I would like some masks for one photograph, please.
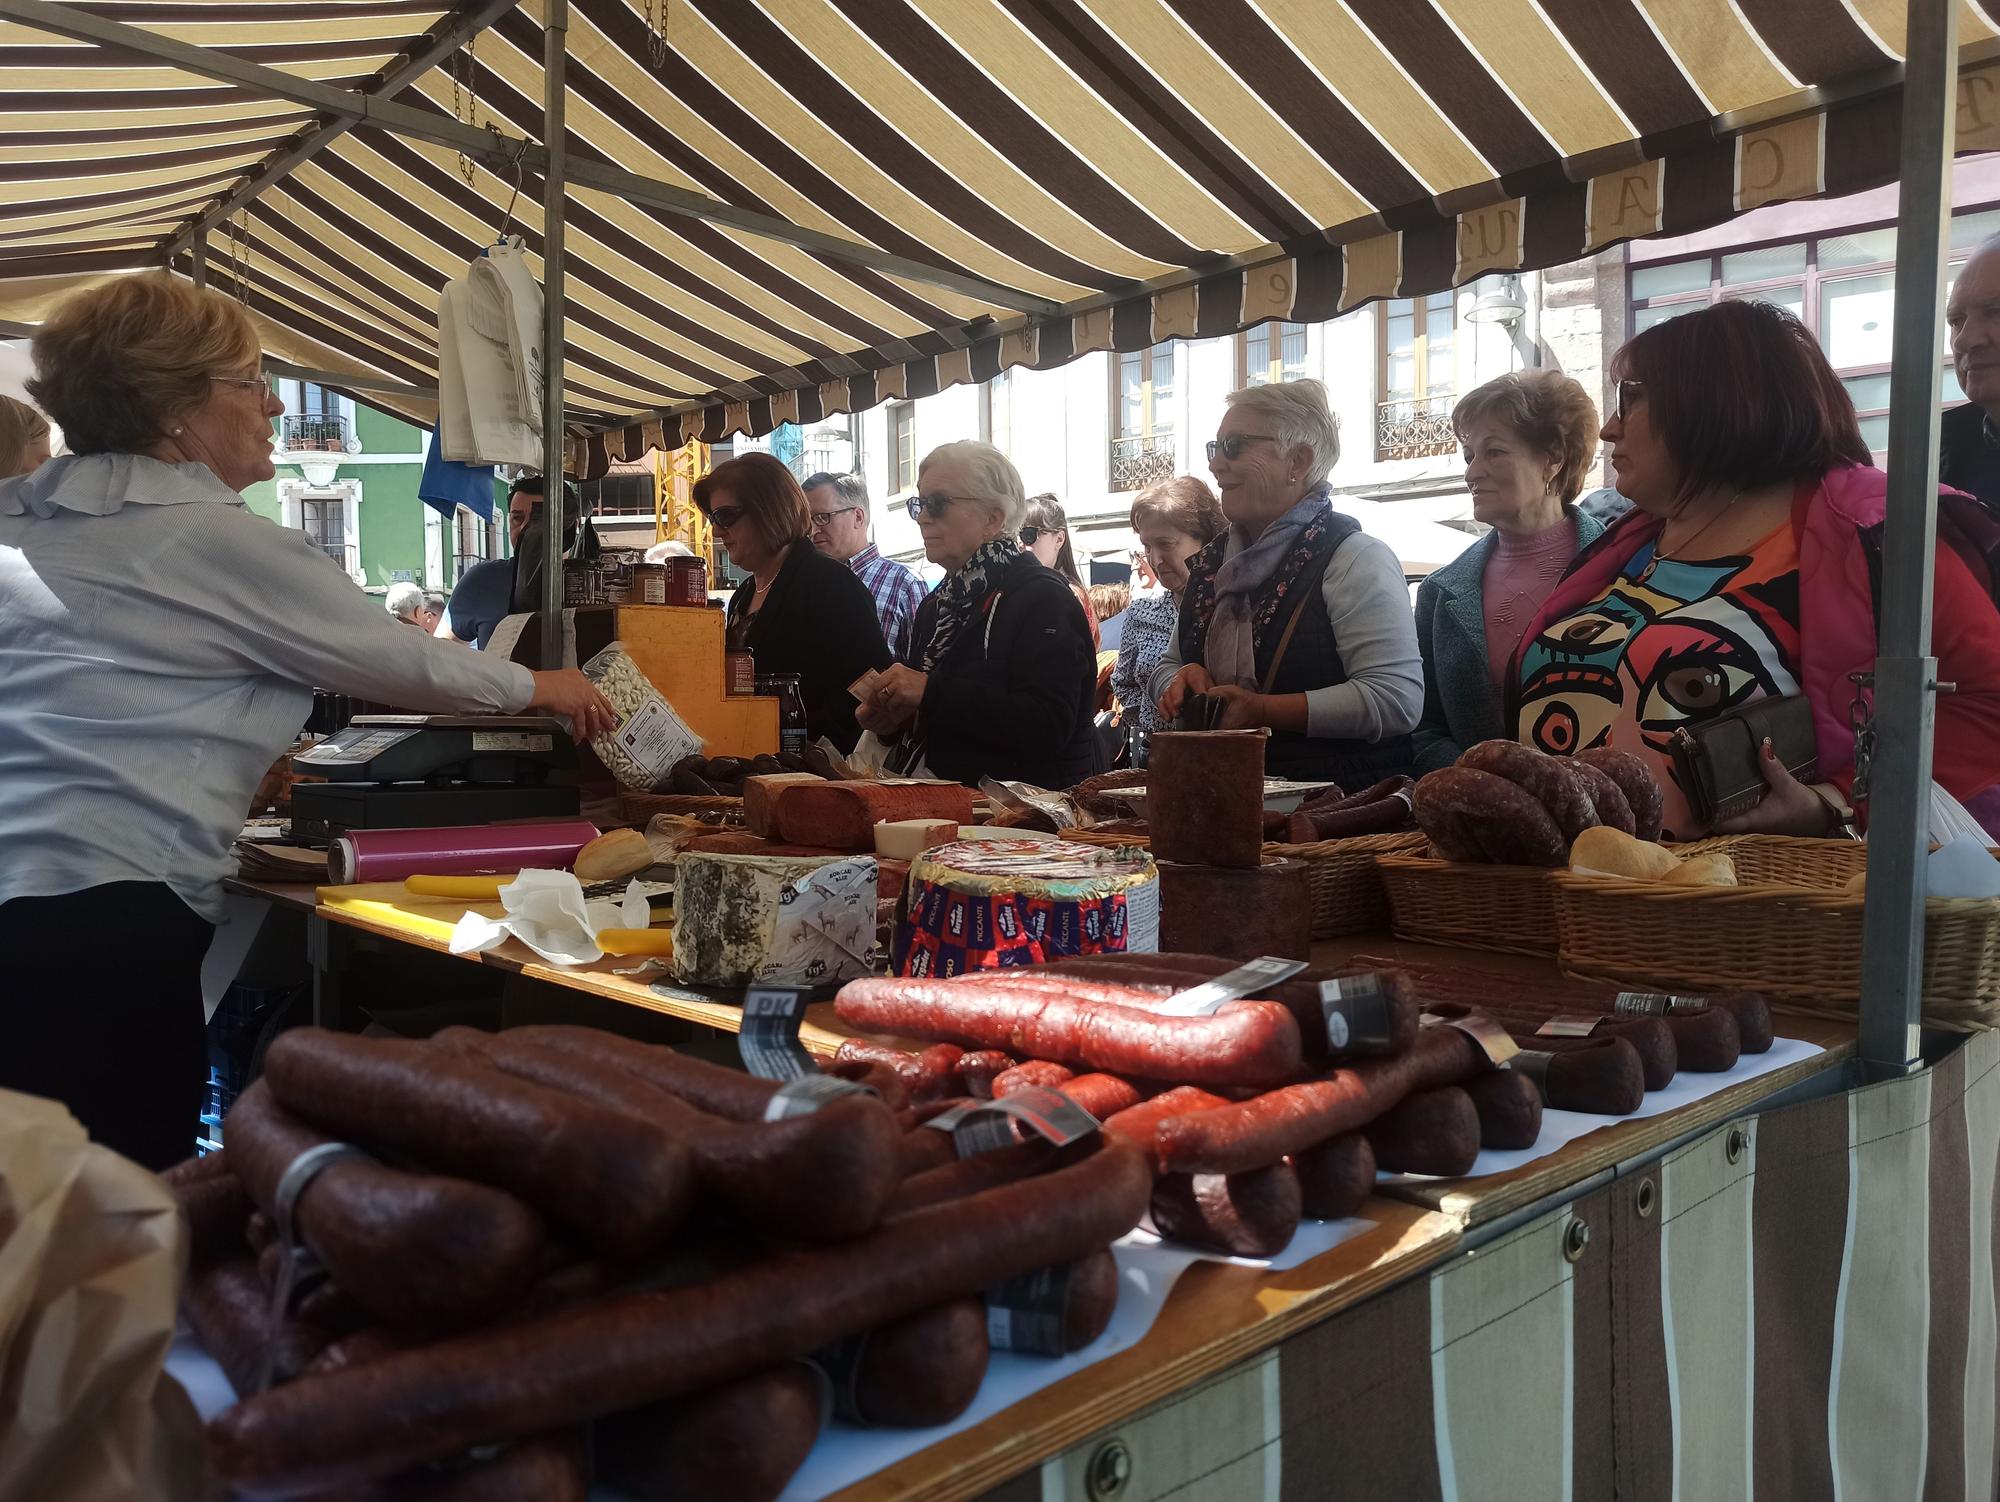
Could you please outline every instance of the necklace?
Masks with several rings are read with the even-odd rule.
[[[1725,505],[1682,544],[1677,553],[1668,553],[1656,538],[1653,555],[1638,577],[1638,583],[1647,583],[1661,563],[1674,560],[1678,553],[1690,547],[1729,511],[1742,492],[1740,488]],[[1664,525],[1660,537],[1664,537]]]

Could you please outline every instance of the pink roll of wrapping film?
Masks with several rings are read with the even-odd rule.
[[[598,835],[598,828],[586,821],[576,819],[494,825],[349,831],[334,840],[329,850],[329,873],[333,884],[402,880],[413,875],[454,875],[516,872],[525,868],[569,869],[582,847]]]

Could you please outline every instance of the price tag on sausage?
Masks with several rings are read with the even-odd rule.
[[[1455,1028],[1473,1039],[1487,1055],[1489,1061],[1496,1066],[1505,1064],[1517,1054],[1519,1046],[1504,1027],[1490,1018],[1475,1012],[1462,1016],[1443,1016],[1427,1012],[1422,1019],[1423,1026],[1439,1026]]]
[[[1597,1014],[1561,1014],[1549,1018],[1536,1029],[1536,1036],[1578,1038],[1592,1036],[1606,1018]]]
[[[1622,992],[1614,999],[1613,1012],[1625,1016],[1665,1017],[1673,1009],[1674,997],[1665,993]]]
[[[759,1078],[786,1081],[817,1074],[817,1065],[798,1038],[807,1008],[803,992],[777,988],[752,988],[745,993],[738,1051],[748,1072]]]
[[[835,1099],[854,1094],[879,1095],[872,1088],[833,1076],[815,1073],[791,1081],[775,1092],[767,1104],[763,1119],[767,1122],[774,1122],[814,1113]]]
[[[1062,1355],[1074,1264],[1067,1263],[1022,1274],[986,1291],[988,1338],[993,1349],[1044,1355]]]
[[[1550,1052],[1522,1049],[1515,1052],[1508,1066],[1519,1071],[1530,1078],[1546,1102],[1548,1092],[1548,1074],[1549,1068],[1556,1055]]]
[[[951,1133],[961,1159],[1012,1145],[1020,1140],[1014,1127],[1017,1122],[1056,1145],[1063,1146],[1082,1139],[1099,1130],[1098,1120],[1062,1092],[1033,1086],[996,1099],[969,1103],[938,1115],[925,1124],[931,1128]]]
[[[1390,1027],[1391,1012],[1387,976],[1370,970],[1320,981],[1319,993],[1326,1026],[1329,1051],[1339,1053],[1365,1048],[1386,1050],[1392,1042]]]
[[[1195,1016],[1212,1014],[1228,1003],[1290,978],[1306,967],[1305,961],[1265,956],[1250,961],[1222,975],[1168,998],[1155,1009],[1158,1015]]]

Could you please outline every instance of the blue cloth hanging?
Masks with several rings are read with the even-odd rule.
[[[463,463],[442,458],[438,448],[437,435],[432,432],[418,488],[419,498],[449,519],[462,504],[486,522],[493,521],[494,466]]]

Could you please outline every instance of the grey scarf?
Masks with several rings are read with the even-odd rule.
[[[1313,518],[1329,503],[1330,488],[1322,481],[1265,529],[1256,540],[1223,561],[1215,577],[1216,602],[1204,649],[1205,664],[1215,684],[1231,684],[1253,689],[1258,685],[1252,615],[1255,594],[1270,581]],[[1232,537],[1241,539],[1241,532],[1232,525]]]

